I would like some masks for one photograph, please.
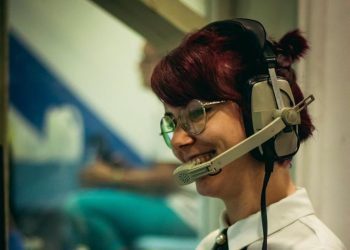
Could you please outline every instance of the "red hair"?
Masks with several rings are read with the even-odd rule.
[[[163,58],[154,69],[151,79],[151,86],[156,95],[164,102],[172,106],[183,106],[193,99],[199,99],[207,101],[220,100],[232,100],[240,106],[245,120],[250,116],[250,103],[247,98],[248,80],[254,76],[261,74],[266,74],[266,64],[261,59],[261,49],[256,47],[256,41],[246,32],[229,20],[212,23],[197,31],[186,36],[180,45]],[[284,77],[290,84],[296,103],[300,102],[304,97],[296,81],[295,73],[292,67],[293,63],[304,55],[309,48],[306,39],[296,30],[286,34],[279,42],[272,42],[272,47],[277,57],[278,64],[276,69],[277,75]],[[299,128],[299,134],[301,141],[309,137],[314,129],[308,112],[305,108],[301,113],[302,122]]]

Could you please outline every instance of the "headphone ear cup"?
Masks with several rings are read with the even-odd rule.
[[[261,75],[249,80],[250,91],[251,115],[245,123],[247,136],[249,136],[259,131],[273,121],[275,117],[275,111],[278,109],[271,84],[269,81],[269,77],[265,75]],[[294,155],[298,151],[300,143],[298,135],[298,126],[289,126],[265,143],[264,148],[269,147],[269,151],[273,153],[273,161],[287,159]],[[276,80],[281,91],[283,102],[285,107],[290,107],[294,106],[294,98],[289,84],[284,78],[279,78]],[[263,148],[261,145],[250,152],[254,158],[260,161],[264,161],[265,157]]]
[[[276,160],[280,160],[289,158],[295,154],[296,154],[299,148],[300,142],[299,138],[296,131],[297,127],[294,129],[289,129],[289,131],[283,131],[276,136],[274,142],[274,151],[276,156]]]

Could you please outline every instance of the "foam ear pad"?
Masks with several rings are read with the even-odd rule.
[[[247,137],[255,133],[263,128],[274,120],[276,110],[278,109],[271,84],[268,76],[258,76],[248,81],[251,91],[250,99],[251,107],[251,121],[245,123],[248,125],[247,132]],[[297,152],[299,148],[298,127],[296,126],[289,126],[282,131],[268,142],[268,147],[272,147],[272,151],[274,154],[274,160],[281,160],[289,158]],[[283,102],[285,107],[293,107],[295,104],[293,95],[289,84],[284,78],[279,78],[276,80],[281,91]],[[252,155],[258,160],[264,160],[263,146],[260,146],[252,151]]]

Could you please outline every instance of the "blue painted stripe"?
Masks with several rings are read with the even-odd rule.
[[[83,102],[67,88],[65,84],[31,52],[25,44],[25,42],[20,40],[12,31],[9,36],[10,74],[10,103],[39,131],[43,132],[45,111],[51,106],[59,106],[67,104],[74,105],[81,112],[84,124],[84,139],[86,146],[91,137],[98,135],[104,138],[112,151],[116,152],[127,162],[131,165],[141,165],[145,164],[145,160],[120,137],[111,131],[101,119],[89,109],[87,104]]]

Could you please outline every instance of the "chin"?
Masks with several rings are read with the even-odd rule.
[[[217,188],[220,186],[214,184],[217,183],[215,180],[216,178],[217,180],[216,176],[206,176],[201,178],[196,181],[196,188],[198,193],[204,196],[215,197],[217,197],[218,192]]]

